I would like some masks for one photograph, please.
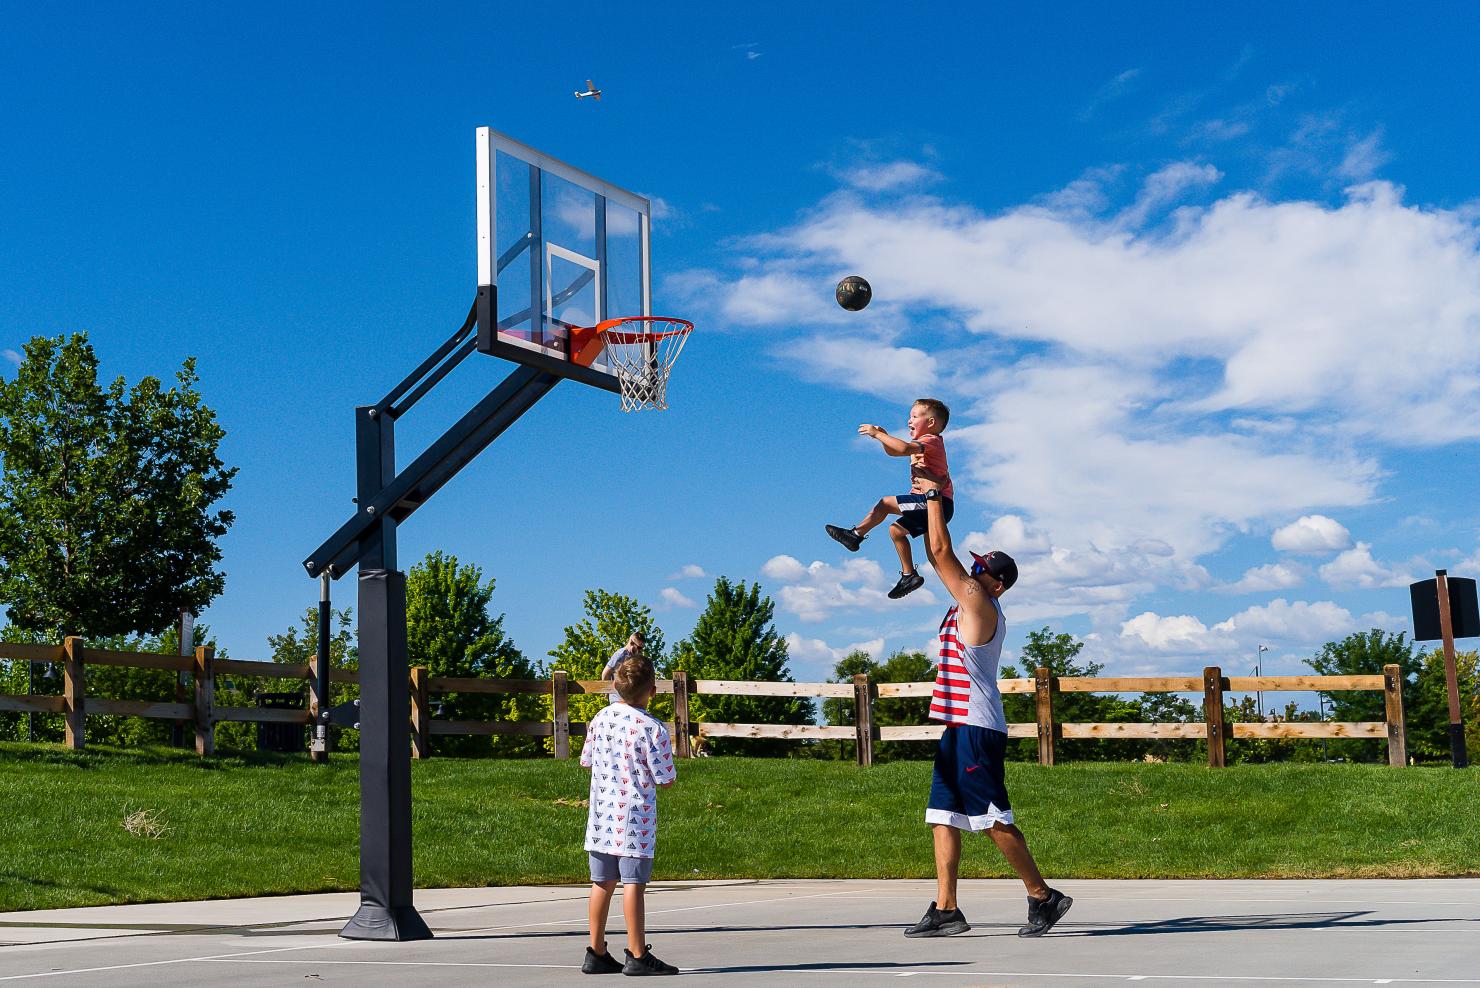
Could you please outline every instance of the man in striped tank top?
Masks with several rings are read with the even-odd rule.
[[[1045,884],[1020,830],[1014,824],[1004,776],[1007,728],[997,681],[999,657],[1007,626],[998,599],[1017,581],[1017,566],[1008,554],[996,551],[981,556],[971,552],[974,562],[968,572],[953,551],[937,482],[932,478],[916,478],[915,485],[926,498],[928,517],[926,546],[934,571],[955,600],[940,626],[938,671],[929,717],[946,725],[935,758],[932,786],[925,819],[933,831],[938,887],[937,897],[917,924],[904,931],[907,937],[951,936],[970,930],[956,900],[962,831],[985,831],[1024,883],[1028,894],[1028,920],[1018,936],[1037,937],[1049,931],[1068,910],[1073,900]]]

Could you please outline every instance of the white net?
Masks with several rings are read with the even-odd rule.
[[[599,328],[607,364],[618,379],[622,410],[666,409],[666,385],[672,368],[694,326],[685,320],[662,317],[631,317],[603,323]]]

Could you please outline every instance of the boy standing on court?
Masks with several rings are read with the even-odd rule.
[[[916,488],[925,497],[930,525],[926,551],[942,584],[955,600],[940,625],[938,672],[928,716],[945,725],[938,746],[925,818],[933,833],[938,893],[921,920],[904,931],[907,938],[953,936],[970,930],[956,898],[963,831],[985,831],[1024,884],[1028,898],[1028,919],[1017,935],[1036,938],[1048,932],[1072,906],[1072,899],[1045,883],[1021,831],[1015,824],[1005,781],[1006,722],[996,677],[1007,623],[998,599],[1017,581],[1017,566],[1008,554],[995,550],[983,556],[973,553],[969,572],[954,553],[937,482],[918,478]]]
[[[877,425],[865,424],[859,426],[858,433],[877,439],[889,456],[911,457],[911,479],[926,477],[939,483],[945,520],[953,516],[953,486],[949,479],[944,443],[941,435],[950,416],[947,406],[935,398],[921,398],[912,405],[907,426],[909,440],[894,437]],[[909,539],[923,535],[928,530],[925,499],[915,492],[881,498],[860,523],[851,529],[832,525],[825,526],[826,534],[854,553],[870,531],[892,514],[902,515],[900,521],[892,523],[889,530],[901,563],[901,578],[888,593],[890,599],[899,599],[919,588],[925,582],[915,569]]]
[[[585,974],[674,975],[680,970],[655,958],[645,941],[644,892],[652,871],[657,825],[657,788],[671,786],[676,777],[669,735],[665,726],[645,710],[656,692],[654,666],[643,658],[630,658],[615,669],[614,681],[619,699],[601,711],[588,725],[580,763],[592,771],[585,849],[588,853],[592,884],[589,902],[590,941],[581,970]],[[608,953],[604,930],[617,881],[623,882],[623,908],[629,940],[623,964]]]

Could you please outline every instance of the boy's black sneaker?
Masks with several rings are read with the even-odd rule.
[[[1027,924],[1018,931],[1019,937],[1038,937],[1048,932],[1067,912],[1072,905],[1073,899],[1056,890],[1050,889],[1050,896],[1045,900],[1039,900],[1030,896],[1028,900],[1029,906]]]
[[[657,976],[676,975],[680,973],[678,968],[660,961],[652,952],[649,944],[641,957],[635,957],[628,951],[624,951],[626,958],[625,964],[622,968],[622,974],[629,976]]]
[[[959,908],[943,911],[936,908],[936,904],[933,900],[920,921],[907,929],[904,934],[908,938],[939,937],[958,935],[971,929]]]
[[[585,958],[581,968],[583,974],[617,974],[624,972],[624,966],[607,952],[598,955],[589,945],[586,949]]]
[[[899,599],[920,588],[924,582],[923,578],[917,571],[907,574],[901,574],[900,579],[887,595],[891,599]]]
[[[850,551],[857,552],[864,537],[859,535],[852,528],[844,528],[830,524],[825,526],[826,533]]]

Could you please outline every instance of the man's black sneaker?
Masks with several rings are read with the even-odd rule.
[[[917,571],[907,574],[901,574],[900,579],[887,595],[891,599],[899,599],[920,588],[924,582],[923,578]]]
[[[971,930],[959,908],[943,911],[936,908],[936,903],[932,901],[926,912],[920,921],[906,930],[904,935],[909,938],[940,937],[957,935]]]
[[[589,945],[586,949],[585,958],[581,968],[583,974],[614,974],[623,973],[624,965],[611,956],[608,951],[598,955]]]
[[[1072,905],[1073,899],[1056,890],[1050,889],[1049,897],[1045,900],[1039,900],[1033,897],[1028,897],[1028,923],[1017,932],[1020,937],[1038,937],[1048,932],[1067,912]]]
[[[641,957],[635,957],[628,951],[624,951],[626,959],[625,964],[622,968],[622,974],[629,976],[656,976],[677,975],[680,970],[676,967],[665,963],[655,957],[649,944]]]
[[[852,528],[844,528],[830,524],[825,526],[826,533],[850,551],[857,552],[864,537],[859,535]]]

